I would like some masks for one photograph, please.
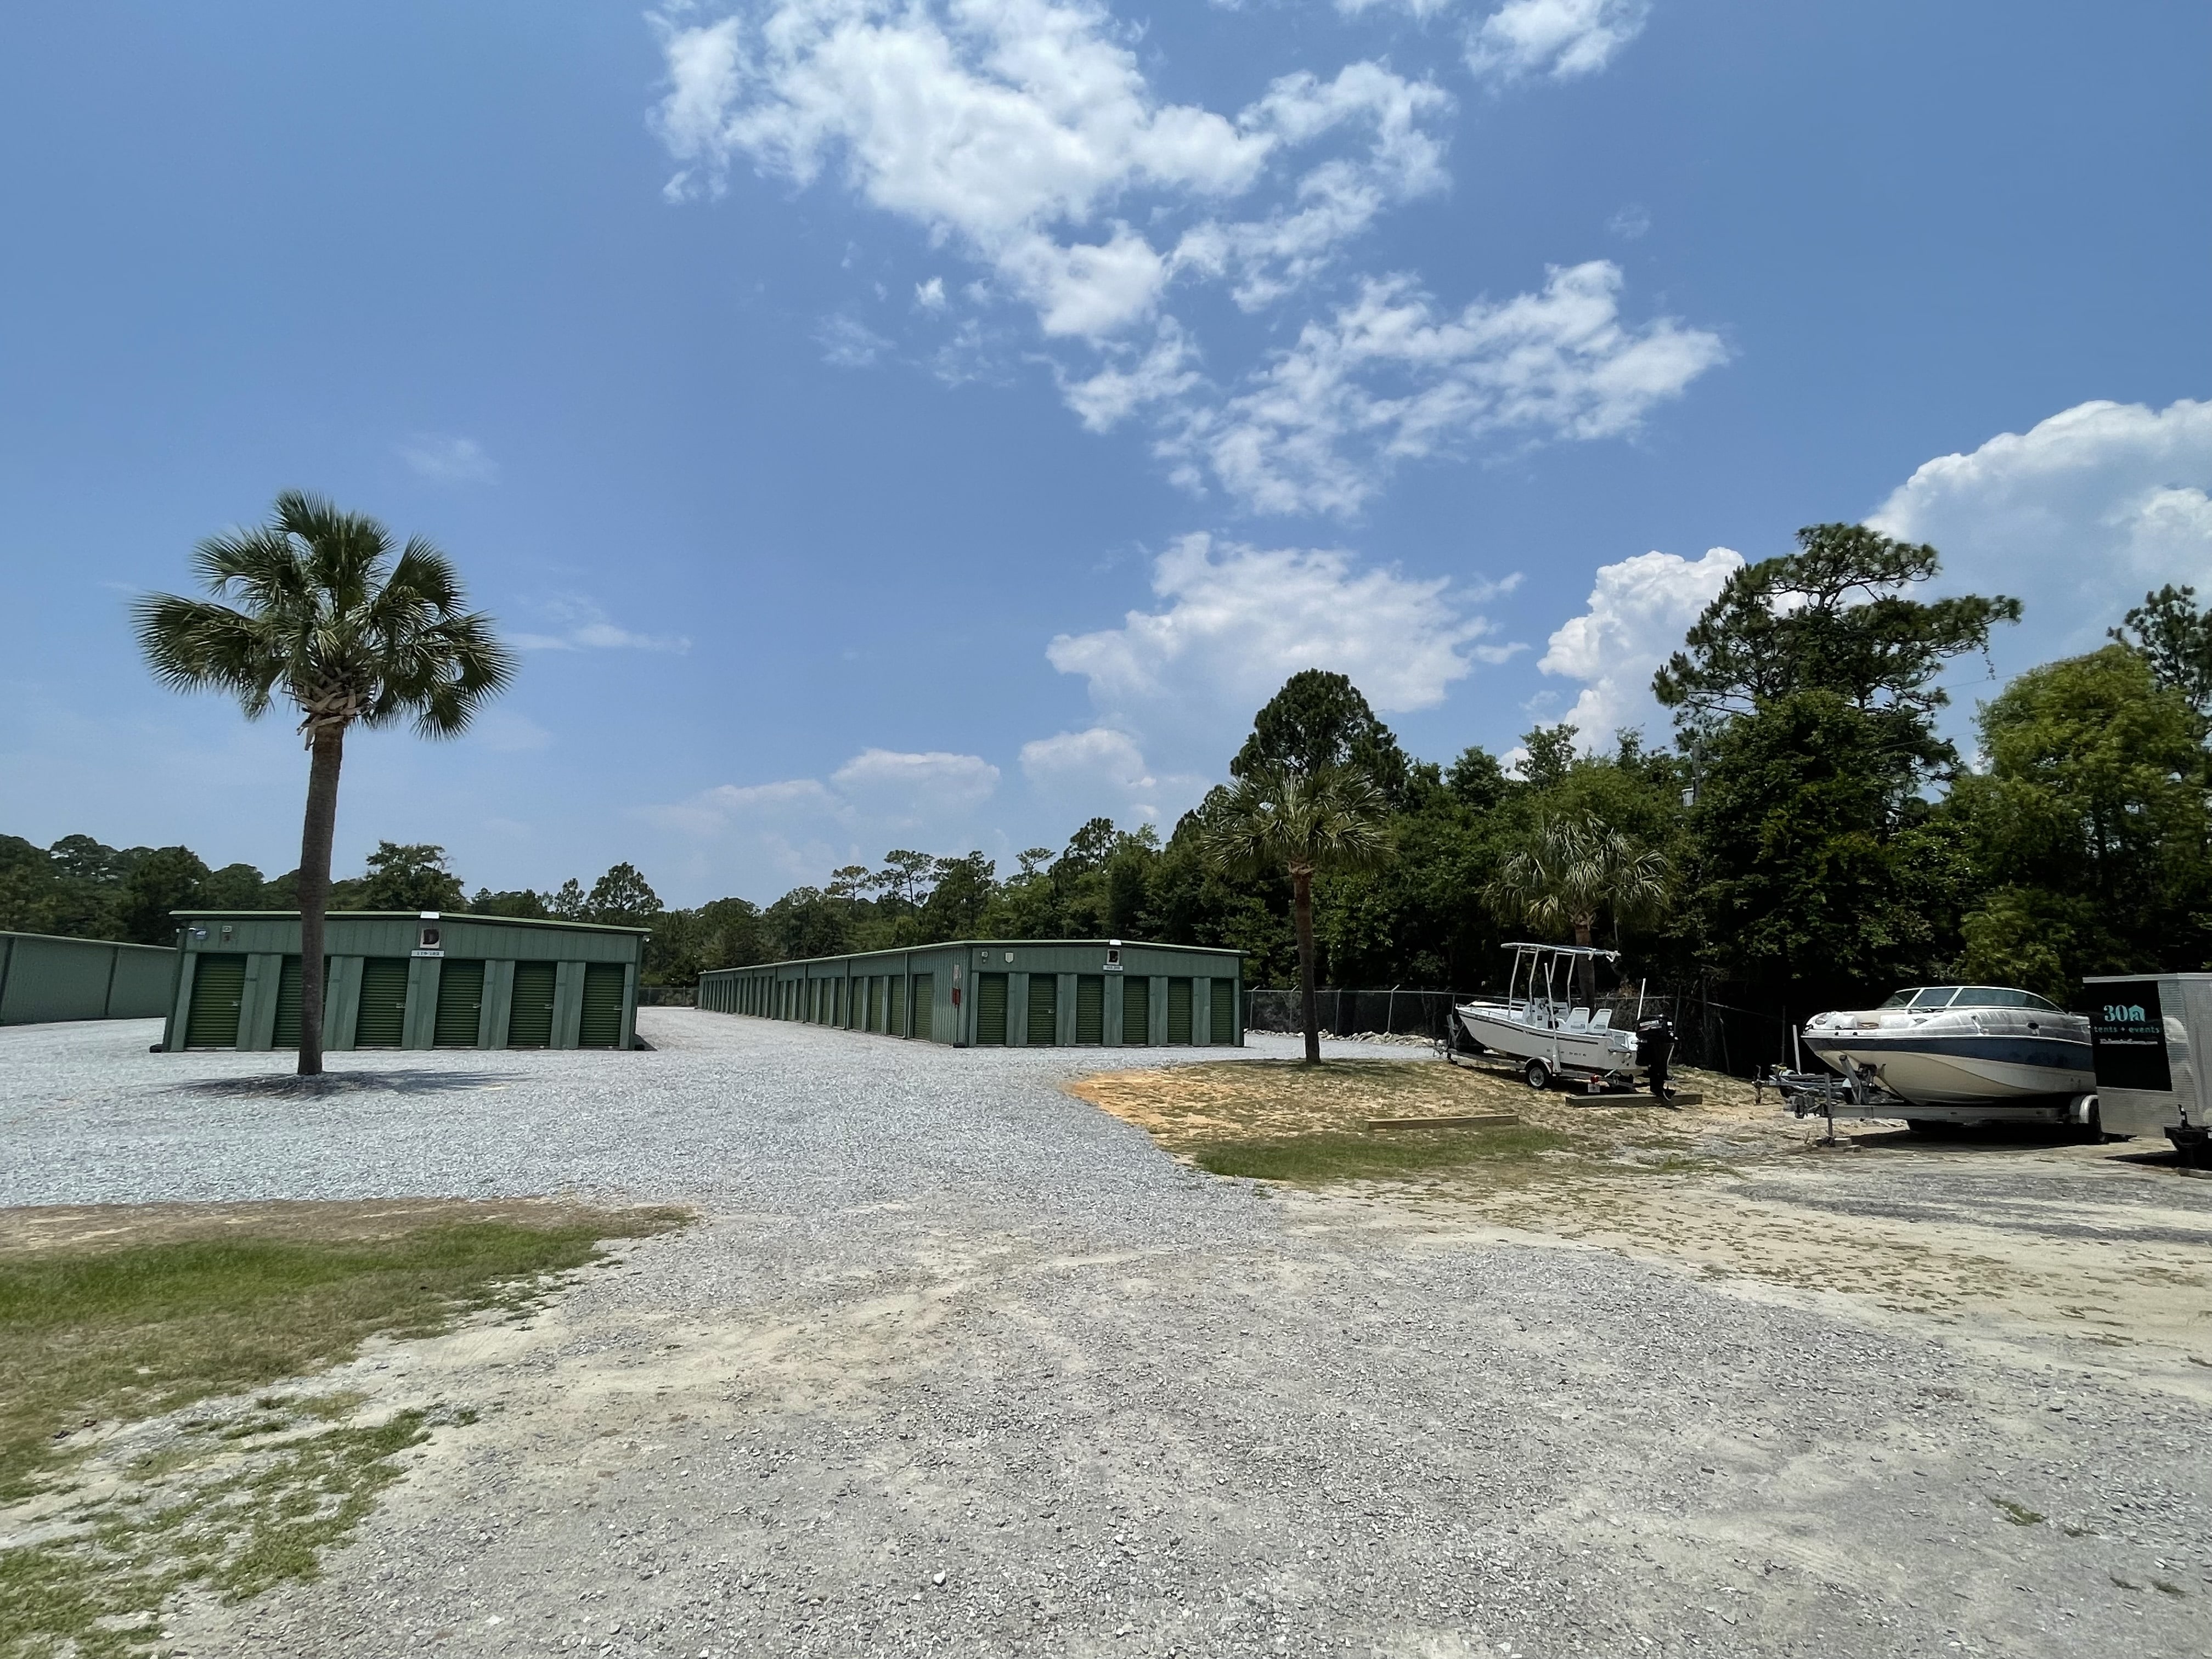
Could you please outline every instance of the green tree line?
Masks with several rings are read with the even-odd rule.
[[[2005,597],[1925,598],[1938,555],[1850,525],[1801,531],[1796,551],[1739,570],[1655,682],[1676,726],[1668,744],[1620,732],[1595,751],[1567,725],[1529,731],[1516,766],[1475,745],[1444,763],[1413,758],[1348,679],[1316,670],[1297,674],[1260,711],[1222,786],[1166,834],[1093,817],[1060,847],[1026,849],[1004,873],[980,851],[949,857],[902,848],[759,905],[737,896],[672,910],[629,863],[552,891],[466,890],[438,846],[382,842],[359,876],[332,884],[331,906],[558,917],[650,927],[647,981],[682,987],[708,969],[964,938],[1122,937],[1237,948],[1255,985],[1294,984],[1298,958],[1292,868],[1278,859],[1219,857],[1225,827],[1267,778],[1349,775],[1380,825],[1378,848],[1302,873],[1322,983],[1473,989],[1498,979],[1503,940],[1529,933],[1615,945],[1658,981],[1792,1017],[1865,1000],[1906,982],[1960,976],[2070,997],[2082,975],[2205,966],[2212,952],[2212,623],[2185,586],[2149,594],[2103,649],[2029,669],[1978,708],[1971,758],[1940,735],[1941,675],[2021,615]],[[114,849],[73,835],[45,849],[0,836],[0,927],[166,943],[171,908],[291,908],[297,878],[207,864],[185,848]]]

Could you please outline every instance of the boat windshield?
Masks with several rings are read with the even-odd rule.
[[[2016,989],[2004,988],[1968,987],[1959,991],[1954,1006],[1962,1007],[1995,1007],[2018,1008],[2054,1012],[2060,1012],[2055,1005],[2036,994]]]
[[[1911,988],[1897,991],[1878,1006],[1882,1009],[1941,1007],[1949,1003],[1956,988],[1953,987]]]

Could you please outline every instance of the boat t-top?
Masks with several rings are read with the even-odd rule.
[[[1521,1061],[1525,1079],[1534,1088],[1547,1088],[1555,1078],[1612,1084],[1632,1082],[1638,1060],[1637,1018],[1631,1018],[1625,1030],[1613,1022],[1620,998],[1600,999],[1595,983],[1597,963],[1617,965],[1620,953],[1592,947],[1508,942],[1513,961],[1504,997],[1479,997],[1455,1006],[1456,1018],[1478,1051],[1490,1050]],[[1641,1016],[1640,994],[1633,1006],[1634,1015]]]

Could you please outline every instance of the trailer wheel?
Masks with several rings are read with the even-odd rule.
[[[1540,1059],[1531,1059],[1525,1068],[1524,1076],[1528,1086],[1540,1091],[1547,1089],[1551,1081],[1551,1074],[1546,1063]]]

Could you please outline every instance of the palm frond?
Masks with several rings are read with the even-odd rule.
[[[1508,857],[1484,890],[1484,898],[1502,920],[1557,936],[1593,923],[1609,909],[1618,923],[1647,920],[1665,908],[1672,870],[1663,853],[1639,847],[1632,839],[1589,814],[1559,814],[1540,820],[1528,841]]]
[[[512,682],[517,659],[499,642],[489,616],[466,611],[459,574],[444,554],[419,537],[393,558],[392,536],[380,522],[305,492],[281,494],[268,524],[206,539],[193,553],[193,567],[211,599],[152,595],[133,607],[138,641],[156,678],[177,690],[222,690],[237,696],[250,718],[265,711],[277,694],[288,696],[315,725],[386,725],[410,719],[424,737],[451,736],[465,728],[477,707]]]
[[[1388,856],[1390,848],[1385,803],[1379,793],[1361,775],[1339,768],[1308,774],[1273,767],[1258,769],[1240,781],[1217,805],[1207,824],[1206,846],[1217,868],[1240,872],[1351,870],[1372,866]]]

